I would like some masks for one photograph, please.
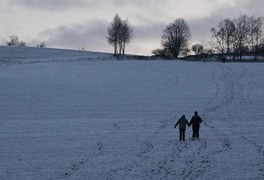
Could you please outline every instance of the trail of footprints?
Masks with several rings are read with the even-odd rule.
[[[261,159],[259,164],[258,164],[260,168],[259,169],[260,172],[263,177],[264,177],[264,147],[256,142],[257,141],[253,141],[248,139],[244,136],[241,136],[242,139],[246,141],[250,144],[251,144],[255,147],[257,151],[262,157],[262,159]]]
[[[209,164],[210,162],[208,158],[202,155],[201,154],[202,151],[207,148],[207,143],[204,139],[203,141],[202,139],[201,144],[197,151],[193,152],[193,154],[185,161],[186,166],[182,172],[181,175],[183,179],[194,179],[201,176],[201,175],[205,173],[207,168],[209,168],[210,164]]]
[[[76,162],[71,164],[71,165],[67,171],[68,172],[65,172],[63,176],[65,177],[63,178],[67,177],[69,177],[73,174],[80,170],[80,169],[84,164],[88,162],[88,159],[85,160],[83,157],[82,159]],[[98,142],[96,146],[97,148],[97,153],[93,156],[95,157],[102,156],[104,153],[104,147],[102,143],[100,142]]]

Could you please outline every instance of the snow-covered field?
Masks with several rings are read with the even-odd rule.
[[[109,54],[29,48],[12,48],[0,47],[0,175],[0,179],[145,179],[264,179],[264,78],[263,63],[224,63],[168,61],[127,61],[113,60]],[[203,120],[200,133],[201,139],[195,141],[191,140],[191,128],[187,129],[185,142],[178,142],[178,129],[173,128],[178,119],[184,113],[189,121],[194,111],[198,111]]]

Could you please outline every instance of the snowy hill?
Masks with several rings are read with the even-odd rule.
[[[69,50],[58,49],[46,48],[22,47],[14,47],[0,46],[0,63],[31,63],[45,61],[75,60],[102,60],[111,58],[111,54],[105,53],[89,52],[85,51]]]
[[[264,117],[263,113],[264,105],[264,78],[263,63],[212,63],[172,61],[123,61],[111,60],[111,55],[107,54],[34,48],[15,48],[1,47],[0,86],[0,179],[138,179],[264,179]],[[191,140],[192,129],[187,127],[185,142],[178,142],[178,129],[173,128],[177,121],[184,113],[189,121],[194,111],[198,111],[203,121],[201,125],[200,140]]]

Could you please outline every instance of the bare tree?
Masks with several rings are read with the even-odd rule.
[[[212,28],[211,31],[214,39],[214,43],[216,48],[220,53],[221,51],[222,56],[226,53],[228,54],[233,53],[233,59],[234,59],[238,56],[241,61],[242,57],[242,54],[247,52],[249,49],[253,50],[257,53],[257,48],[259,44],[261,38],[262,32],[262,19],[260,18],[250,17],[246,15],[240,15],[239,17],[233,20],[228,19],[222,20],[216,28]]]
[[[130,24],[129,26],[128,20],[124,20],[126,21],[122,21],[122,25],[120,35],[121,33],[120,37],[120,41],[119,44],[120,50],[119,54],[121,54],[121,52],[124,56],[125,52],[126,44],[130,42],[133,37],[133,28]]]
[[[224,21],[220,22],[220,25],[218,26],[223,27],[224,31],[224,40],[226,45],[227,53],[228,54],[229,54],[231,50],[231,46],[233,39],[235,31],[235,25],[233,21],[229,19],[225,19]]]
[[[257,59],[258,54],[258,50],[263,31],[262,29],[263,27],[263,18],[259,17],[260,18],[255,18],[253,15],[249,20],[249,29],[250,27],[249,34],[249,43],[251,46],[251,48],[254,53],[254,59]]]
[[[215,53],[214,49],[208,48],[210,49],[206,49],[204,50],[206,54],[207,53],[209,55],[213,55]]]
[[[164,49],[154,49],[153,51],[152,49],[152,54],[155,56],[159,56],[163,57],[167,56],[165,54]]]
[[[120,32],[122,25],[122,21],[120,17],[116,14],[113,20],[108,29],[108,34],[107,39],[108,43],[113,45],[114,47],[114,55],[117,56],[118,52],[118,44]]]
[[[234,35],[233,50],[234,48],[234,57],[233,57],[234,59],[236,55],[238,55],[240,60],[242,59],[242,54],[244,50],[244,48],[247,44],[249,41],[250,26],[249,21],[249,17],[246,15],[242,15],[235,19],[234,21],[236,29]]]
[[[224,19],[226,20],[221,21],[216,28],[213,28],[211,29],[212,35],[214,42],[215,47],[222,55],[223,58],[225,53],[229,54],[231,51],[231,47],[233,43],[235,30],[236,30],[235,25],[233,21],[229,19]]]
[[[8,46],[18,46],[19,44],[19,38],[15,35],[10,35],[9,37],[10,39],[7,43]]]
[[[20,41],[19,46],[24,47],[26,46],[26,42],[22,41]]]
[[[196,44],[192,46],[192,51],[195,52],[196,55],[198,55],[202,53],[203,53],[204,49],[204,46],[199,44]]]
[[[170,24],[164,29],[162,37],[162,43],[165,52],[167,56],[178,58],[178,57],[188,45],[188,43],[191,38],[191,33],[189,28],[187,24],[184,19],[176,19],[175,21]]]
[[[223,28],[219,28],[218,26],[218,29],[214,28],[211,29],[211,30],[213,41],[214,48],[219,52],[221,53],[222,57],[224,57],[225,50],[226,48],[225,43],[225,39],[224,30]]]
[[[46,42],[44,41],[42,42],[38,45],[36,46],[42,48],[46,48],[47,46]]]
[[[260,42],[258,49],[258,53],[259,52],[262,54],[264,54],[264,40],[263,38]]]
[[[120,55],[125,53],[126,44],[130,42],[133,36],[133,29],[131,25],[129,25],[128,20],[123,21],[120,17],[116,14],[113,20],[108,29],[108,34],[107,39],[108,43],[113,45],[114,47],[114,54],[115,56]]]
[[[188,48],[184,48],[181,53],[183,56],[189,56],[191,54],[191,50]]]
[[[20,41],[18,37],[19,36],[14,35],[10,35],[9,37],[10,39],[7,43],[8,46],[26,46],[26,43],[24,41]]]

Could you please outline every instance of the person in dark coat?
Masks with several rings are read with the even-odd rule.
[[[198,114],[197,110],[196,112],[195,110],[194,115],[191,120],[189,126],[193,125],[192,126],[193,132],[192,138],[193,137],[194,140],[196,138],[199,139],[199,135],[200,123],[202,123],[202,120]]]
[[[182,115],[182,116],[177,122],[174,127],[175,129],[179,124],[179,134],[180,132],[179,137],[180,142],[181,140],[185,141],[185,135],[186,125],[189,125],[189,123],[187,119],[186,120],[185,115]]]

